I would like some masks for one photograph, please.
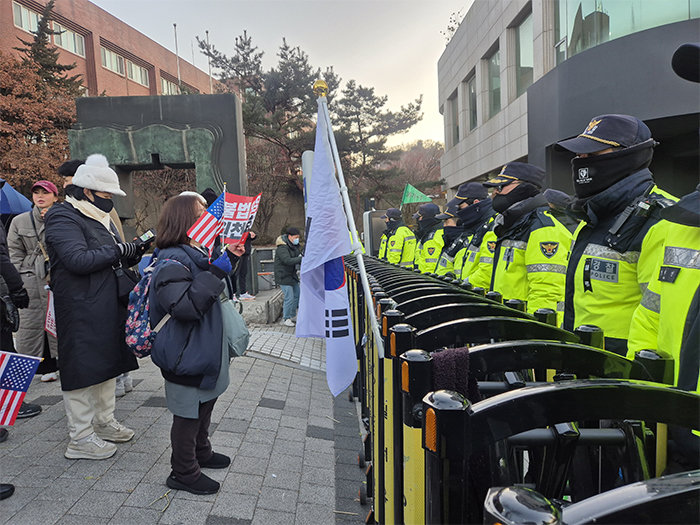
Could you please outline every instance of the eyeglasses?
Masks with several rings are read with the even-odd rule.
[[[505,182],[496,186],[495,187],[495,191],[499,193],[501,192],[507,187],[513,184],[517,184],[520,182],[516,180],[512,180],[514,181]]]

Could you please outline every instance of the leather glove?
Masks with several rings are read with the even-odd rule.
[[[232,267],[231,262],[225,251],[222,255],[210,264],[209,269],[213,274],[220,278],[224,278],[232,271]]]
[[[10,297],[14,305],[19,309],[27,308],[29,304],[29,297],[27,292],[25,288],[23,288],[15,292],[10,292]]]

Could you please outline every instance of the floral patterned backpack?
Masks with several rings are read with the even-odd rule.
[[[144,358],[150,356],[153,343],[157,334],[172,316],[168,312],[155,327],[151,328],[149,313],[149,296],[152,273],[159,261],[155,257],[144,270],[144,275],[129,294],[128,311],[125,328],[126,338],[126,344],[138,358]],[[162,262],[169,261],[181,263],[172,259],[163,259]]]

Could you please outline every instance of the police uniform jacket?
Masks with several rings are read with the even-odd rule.
[[[394,264],[398,264],[409,269],[413,268],[413,264],[415,253],[416,241],[414,233],[400,221],[391,221],[390,226],[383,233],[380,241],[379,258]]]
[[[629,334],[628,358],[633,359],[638,350],[650,349],[667,356],[673,357],[676,363],[674,384],[678,384],[682,342],[689,338],[694,316],[689,315],[693,301],[700,286],[700,191],[695,191],[682,199],[675,205],[664,210],[659,214],[665,219],[651,228],[663,228],[665,232],[664,246],[651,279],[633,316]],[[695,355],[692,359],[684,357],[683,361],[693,360],[691,381],[684,381],[684,390],[698,390],[698,339],[692,345],[685,345],[684,350],[690,351],[693,345]]]
[[[516,299],[527,301],[527,312],[532,313],[541,308],[556,309],[558,302],[562,300],[564,295],[567,259],[571,242],[571,233],[553,217],[543,195],[539,194],[519,202],[512,206],[496,219],[494,232],[497,236],[494,253],[494,259],[490,290],[500,292],[505,299]]]
[[[642,294],[652,279],[659,259],[663,257],[663,242],[666,226],[652,227],[660,220],[658,209],[671,204],[675,198],[654,186],[650,170],[643,169],[628,176],[588,200],[584,207],[585,220],[576,231],[566,278],[566,298],[564,306],[564,329],[571,330],[583,324],[595,325],[604,330],[606,349],[623,355],[627,354],[627,341],[633,314],[642,299]]]
[[[438,261],[444,247],[443,230],[439,223],[433,226],[428,232],[424,234],[418,243],[415,254],[414,266],[418,268],[421,273],[435,273],[437,268]]]

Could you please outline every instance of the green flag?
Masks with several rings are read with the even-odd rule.
[[[431,199],[426,195],[410,184],[406,184],[403,194],[401,202],[401,207],[405,204],[412,203],[427,202],[431,202]]]

